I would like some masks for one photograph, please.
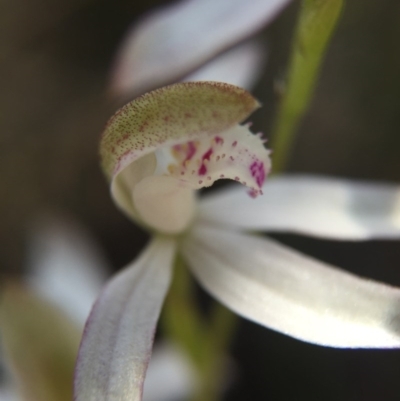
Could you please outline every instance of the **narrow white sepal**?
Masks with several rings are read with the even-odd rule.
[[[205,288],[226,306],[242,316],[275,330],[305,341],[326,346],[358,348],[391,348],[400,346],[400,290],[380,283],[358,277],[301,254],[270,239],[251,236],[204,225],[198,225],[191,231],[190,235],[185,241],[182,251],[191,269]]]
[[[130,94],[134,96],[175,81],[195,70],[221,52],[249,37],[267,24],[288,4],[290,0],[254,0],[250,2],[246,0],[187,0],[180,1],[149,14],[133,26],[126,36],[117,56],[111,80],[111,88],[117,95],[126,95]]]
[[[200,206],[199,218],[205,221],[243,229],[282,232],[294,232],[319,237],[342,240],[392,239],[400,238],[400,185],[373,183],[303,175],[283,175],[268,179],[263,188],[264,195],[254,199],[249,198],[244,190],[238,187],[222,191],[203,199]]]
[[[160,237],[156,237],[136,261],[131,264],[115,277],[105,288],[96,302],[86,325],[78,357],[75,381],[75,401],[139,401],[142,397],[143,383],[152,348],[154,334],[161,307],[170,283],[173,260],[176,246],[174,239]]]

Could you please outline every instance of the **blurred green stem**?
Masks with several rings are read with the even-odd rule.
[[[189,272],[182,259],[177,257],[174,278],[165,306],[162,318],[165,331],[168,337],[180,345],[190,358],[197,371],[200,382],[197,391],[193,397],[193,401],[218,401],[224,374],[223,365],[225,361],[226,348],[231,337],[236,316],[220,304],[215,304],[208,324],[198,309],[193,289],[193,284]]]
[[[207,332],[207,328],[206,323],[197,307],[197,304],[194,295],[193,281],[192,281],[188,270],[180,256],[178,256],[175,263],[174,276],[169,293],[166,300],[162,316],[162,323],[168,337],[169,337],[183,348],[183,349],[190,357],[197,369],[203,365],[203,360],[204,336]]]
[[[292,53],[290,59],[288,76],[284,87],[281,101],[273,129],[271,147],[273,151],[273,173],[280,172],[285,169],[292,148],[294,136],[300,121],[307,110],[314,90],[324,55],[337,22],[343,5],[344,0],[303,0],[300,11],[292,45]]]

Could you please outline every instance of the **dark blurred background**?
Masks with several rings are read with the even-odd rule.
[[[109,70],[118,45],[127,29],[139,16],[166,1],[116,0],[1,0],[0,7],[0,222],[0,265],[3,276],[24,274],[26,228],[38,213],[48,210],[67,211],[85,224],[103,248],[115,270],[132,260],[147,239],[146,235],[125,218],[112,204],[106,183],[99,168],[97,145],[102,126],[117,106],[108,96]],[[288,170],[364,179],[400,182],[400,22],[400,3],[395,0],[351,0],[345,6],[339,25],[328,50],[312,104],[301,126]],[[338,400],[345,401],[400,400],[400,351],[335,350],[302,343],[243,320],[233,342],[233,356],[237,363],[235,381],[226,395],[226,400]],[[400,247],[398,242],[339,243],[289,235],[275,235],[279,240],[307,253],[358,274],[400,286]],[[299,3],[294,1],[261,35],[269,51],[269,65],[254,93],[265,106],[255,114],[255,128],[268,134],[279,98],[274,88],[285,75],[291,40]]]

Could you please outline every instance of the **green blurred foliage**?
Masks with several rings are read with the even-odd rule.
[[[30,401],[71,401],[73,396],[72,389],[75,360],[77,355],[81,333],[68,317],[59,310],[20,285],[8,283],[3,289],[0,307],[0,330],[5,359],[11,369],[16,386],[23,400]]]
[[[288,67],[288,75],[283,85],[280,102],[273,130],[271,147],[274,151],[273,160],[273,170],[275,172],[283,172],[290,156],[293,145],[292,143],[295,137],[302,118],[307,111],[316,85],[318,81],[319,71],[332,36],[336,28],[343,4],[343,0],[304,0],[301,5],[291,48],[291,54]]]

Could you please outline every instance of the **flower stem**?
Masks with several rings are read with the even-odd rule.
[[[293,40],[287,80],[283,93],[273,131],[271,148],[273,149],[273,172],[281,172],[285,168],[292,149],[294,137],[300,121],[307,110],[315,87],[319,72],[326,50],[340,14],[344,0],[303,0]]]
[[[224,368],[226,349],[230,339],[236,319],[234,314],[220,304],[215,304],[209,320],[206,321],[197,308],[193,290],[193,283],[190,275],[182,259],[178,257],[176,262],[174,279],[165,306],[162,318],[162,322],[166,335],[181,346],[190,358],[198,373],[199,383],[197,390],[193,396],[192,401],[217,401],[220,395],[224,378]]]
[[[189,356],[196,368],[203,365],[203,361],[204,336],[207,332],[207,327],[203,317],[197,307],[196,301],[194,298],[194,292],[193,283],[189,274],[188,270],[180,256],[178,256],[175,263],[174,278],[163,309],[162,322],[164,330],[167,336],[182,347]]]

